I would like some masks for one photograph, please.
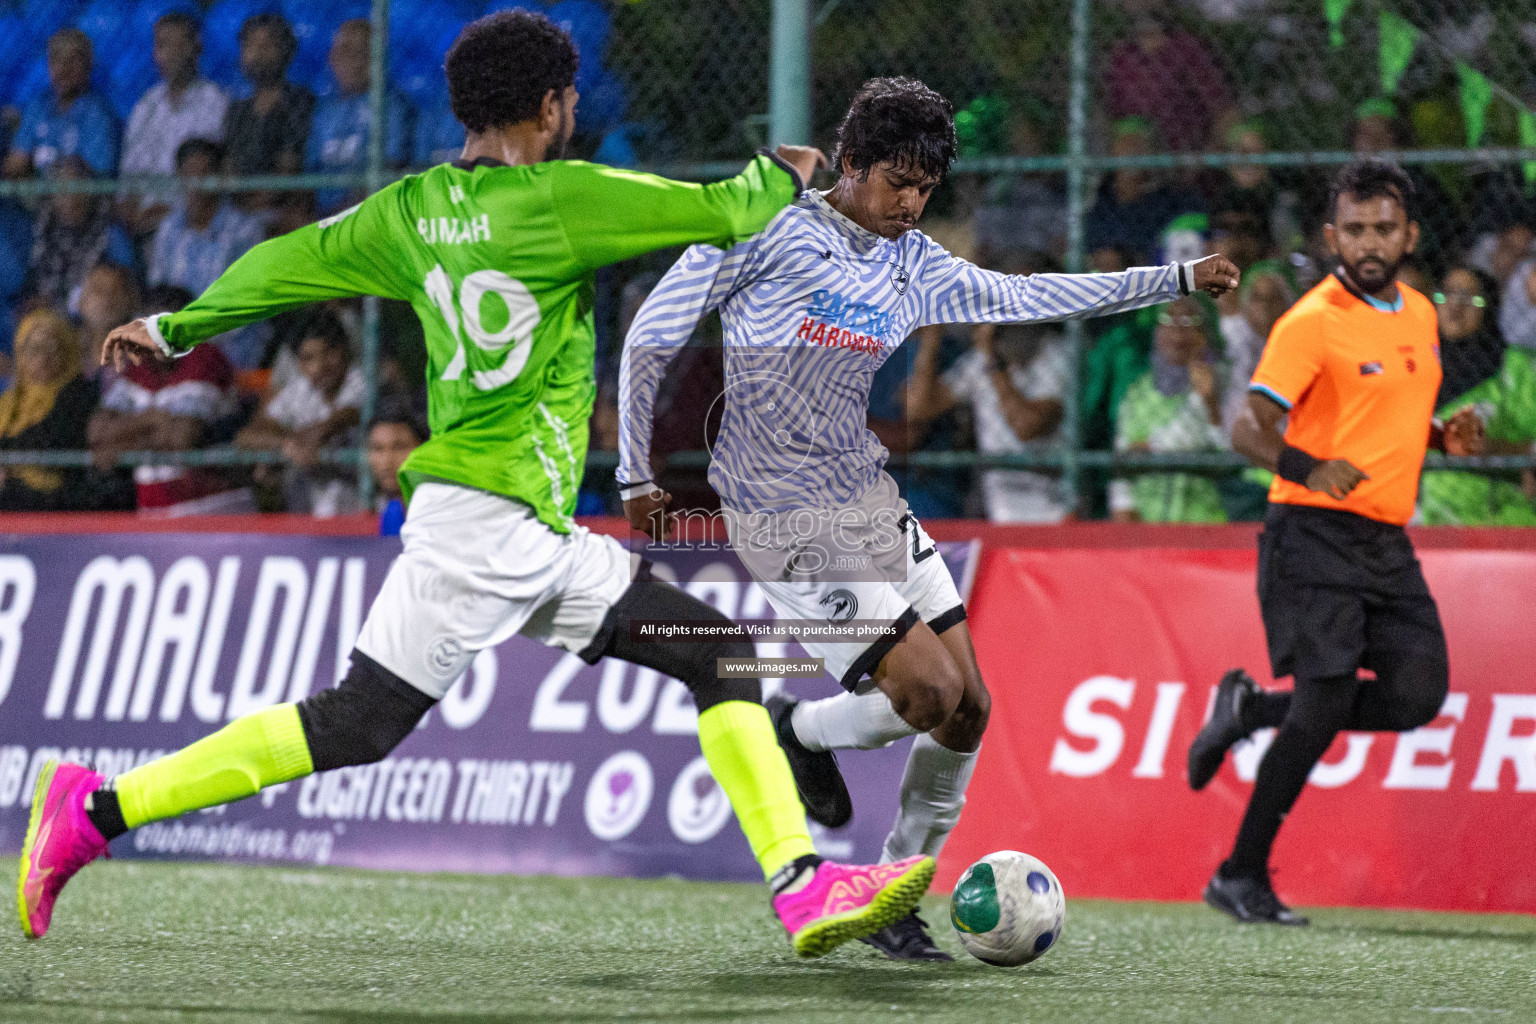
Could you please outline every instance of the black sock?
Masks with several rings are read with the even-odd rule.
[[[129,831],[122,814],[116,791],[108,788],[102,788],[93,792],[87,800],[86,813],[88,818],[108,842]]]
[[[1278,728],[1283,724],[1291,705],[1292,695],[1291,691],[1274,691],[1262,690],[1255,694],[1245,694],[1240,705],[1240,717],[1243,727],[1250,733],[1263,728]]]
[[[1219,872],[1225,877],[1267,877],[1270,852],[1282,822],[1298,798],[1311,771],[1346,722],[1359,684],[1351,676],[1311,681],[1299,680],[1289,702],[1289,713],[1261,762],[1254,786],[1231,856],[1222,865]]]
[[[825,859],[815,854],[805,854],[778,870],[769,882],[772,893],[778,895],[793,886],[802,876],[807,869],[813,871]]]

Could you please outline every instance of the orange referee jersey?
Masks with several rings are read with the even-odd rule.
[[[1390,524],[1405,525],[1413,512],[1437,394],[1442,376],[1435,309],[1424,295],[1399,283],[1402,306],[1395,312],[1374,307],[1334,275],[1329,275],[1276,322],[1249,388],[1276,400],[1290,412],[1285,441],[1321,460],[1344,458],[1370,476],[1342,501],[1276,477],[1268,495],[1272,502],[1341,509]]]

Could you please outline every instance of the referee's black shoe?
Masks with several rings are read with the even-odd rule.
[[[926,929],[926,924],[915,910],[905,917],[885,928],[859,940],[878,949],[890,960],[912,960],[936,962],[949,962],[953,960],[952,956],[938,947]]]
[[[777,739],[789,762],[799,796],[810,819],[828,828],[842,827],[852,819],[853,807],[849,793],[837,765],[835,755],[830,751],[811,751],[801,744],[793,730],[791,715],[798,701],[781,695],[776,695],[766,700],[765,705],[773,723]]]
[[[1242,707],[1244,701],[1255,698],[1259,691],[1256,683],[1243,669],[1235,668],[1227,672],[1219,683],[1210,720],[1201,729],[1188,750],[1187,761],[1188,782],[1193,790],[1198,791],[1204,788],[1218,772],[1229,749],[1251,733],[1243,724]]]
[[[1310,923],[1307,918],[1298,914],[1282,903],[1274,892],[1267,875],[1259,877],[1224,877],[1219,870],[1213,876],[1203,892],[1203,902],[1243,923],[1270,923],[1289,926],[1305,926]]]

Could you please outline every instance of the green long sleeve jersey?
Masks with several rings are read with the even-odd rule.
[[[765,154],[734,178],[703,186],[574,160],[511,167],[490,161],[441,165],[390,185],[350,210],[255,246],[184,310],[151,319],[151,330],[172,354],[232,329],[314,301],[369,294],[410,302],[425,329],[430,438],[407,459],[400,476],[406,497],[423,480],[443,480],[522,501],[557,532],[568,532],[584,467],[594,394],[593,270],[656,249],[706,242],[725,248],[762,230],[797,195],[799,181]]]

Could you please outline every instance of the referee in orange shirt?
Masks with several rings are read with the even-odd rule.
[[[1396,271],[1418,241],[1411,180],[1398,166],[1369,160],[1345,167],[1330,188],[1326,237],[1338,267],[1276,322],[1250,386],[1247,407],[1233,429],[1232,447],[1260,467],[1277,473],[1259,546],[1258,591],[1273,675],[1294,677],[1292,691],[1263,691],[1241,668],[1228,672],[1219,685],[1213,714],[1188,751],[1189,783],[1198,791],[1217,773],[1229,747],[1264,726],[1279,730],[1263,759],[1231,856],[1218,868],[1204,892],[1204,901],[1239,920],[1298,925],[1307,922],[1277,899],[1269,879],[1270,847],[1314,767],[1341,730],[1405,732],[1435,719],[1449,687],[1444,630],[1404,526],[1413,512],[1424,454],[1430,445],[1459,455],[1482,451],[1482,422],[1469,407],[1441,427],[1432,420],[1441,374],[1435,309],[1425,296],[1395,281]]]

